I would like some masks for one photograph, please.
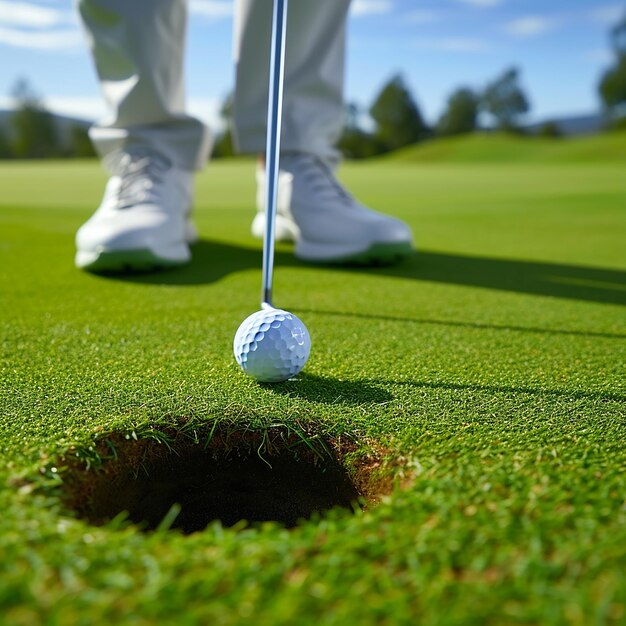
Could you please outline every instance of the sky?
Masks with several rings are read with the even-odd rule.
[[[527,122],[557,117],[591,113],[600,108],[596,84],[612,60],[608,31],[626,12],[626,0],[353,0],[348,25],[346,99],[367,108],[388,78],[401,72],[427,122],[436,122],[451,92],[462,85],[479,90],[510,66],[517,66],[521,72],[521,81],[532,106]],[[90,120],[98,118],[105,112],[97,81],[72,0],[0,0],[0,109],[11,105],[10,95],[18,79],[25,78],[51,111]],[[189,112],[216,126],[220,103],[232,88],[232,0],[189,0],[190,15],[186,67]]]

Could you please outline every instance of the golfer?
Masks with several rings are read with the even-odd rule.
[[[184,264],[191,259],[190,246],[199,237],[191,219],[194,172],[206,165],[212,142],[209,130],[199,121],[186,113],[183,64],[187,11],[187,0],[77,0],[109,114],[90,130],[90,136],[110,175],[101,205],[76,234],[76,266],[89,270],[147,269]],[[345,26],[350,0],[291,0],[289,7],[285,67],[285,85],[276,230],[276,240],[295,242],[295,257],[311,262],[326,263],[393,261],[413,252],[412,234],[406,223],[372,211],[355,200],[334,177],[340,156],[335,147],[344,121],[343,92],[345,57]],[[235,0],[234,41],[236,77],[234,99],[234,139],[238,152],[262,155],[265,147],[272,0]],[[261,162],[257,171],[257,214],[252,223],[252,233],[259,238],[264,234],[264,171]],[[210,79],[211,59],[206,59],[207,75]]]

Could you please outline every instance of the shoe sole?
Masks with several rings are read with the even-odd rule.
[[[89,254],[78,252],[76,256],[76,266],[84,270],[95,273],[115,273],[148,272],[181,266],[189,262],[189,259],[176,260],[159,257],[149,249],[138,249],[122,251],[104,251]]]
[[[365,250],[348,254],[322,258],[307,255],[299,254],[297,249],[295,254],[297,258],[303,261],[320,265],[342,265],[365,266],[384,266],[396,264],[415,254],[415,249],[411,243],[407,242],[400,242],[396,243],[375,243]]]

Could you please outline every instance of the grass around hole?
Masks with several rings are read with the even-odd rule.
[[[255,193],[255,161],[218,161],[199,174],[193,219],[201,235],[189,266],[152,275],[105,277],[79,272],[73,265],[75,232],[99,203],[106,176],[98,162],[5,162],[0,168],[0,447],[0,623],[12,626],[152,625],[443,626],[622,626],[626,618],[626,449],[625,442],[626,282],[626,180],[623,163],[583,157],[573,141],[554,144],[570,161],[526,159],[518,141],[497,141],[513,158],[463,164],[449,153],[437,162],[403,158],[343,164],[339,175],[361,202],[407,221],[415,231],[418,254],[396,267],[318,269],[295,260],[290,245],[276,246],[275,303],[301,317],[312,335],[312,352],[303,374],[279,387],[261,386],[240,372],[232,356],[232,340],[239,323],[258,307],[262,245],[250,235]],[[341,440],[340,462],[354,480],[363,448],[376,441],[384,460],[405,466],[376,468],[376,454],[362,460],[374,476],[413,472],[410,482],[363,513],[335,509],[290,529],[274,523],[228,528],[213,522],[203,532],[141,532],[129,520],[97,526],[77,517],[59,497],[61,487],[81,478],[83,505],[96,475],[108,479],[123,446],[137,439],[166,456],[178,436],[194,449],[203,449],[213,424],[262,432],[278,422],[315,442]],[[623,137],[606,149],[624,155]],[[604,153],[599,136],[589,147]]]

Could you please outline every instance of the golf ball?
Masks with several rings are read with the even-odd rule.
[[[287,311],[267,306],[256,312],[243,321],[236,332],[233,345],[236,360],[244,372],[261,382],[278,382],[287,380],[302,370],[310,353],[311,341],[307,328],[299,318]]]

